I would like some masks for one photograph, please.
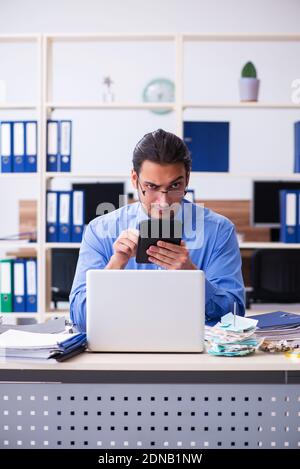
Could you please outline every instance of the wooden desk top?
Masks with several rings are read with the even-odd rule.
[[[80,370],[107,371],[207,371],[300,371],[300,358],[294,359],[287,357],[282,353],[275,354],[265,353],[259,351],[251,355],[243,357],[219,357],[211,356],[206,353],[199,354],[145,353],[90,353],[86,352],[79,355],[64,362],[59,363],[54,360],[32,360],[26,359],[18,360],[6,359],[4,358],[0,359],[0,370],[69,370],[80,371]]]

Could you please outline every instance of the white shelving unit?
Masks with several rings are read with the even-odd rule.
[[[54,248],[79,248],[80,243],[47,243],[45,237],[46,201],[46,191],[53,178],[71,179],[122,180],[129,180],[129,174],[100,174],[54,173],[46,173],[46,122],[54,110],[130,110],[137,111],[141,110],[168,109],[175,113],[176,131],[178,136],[183,137],[183,129],[184,111],[188,109],[243,109],[251,112],[263,109],[271,109],[281,110],[300,109],[300,105],[288,103],[266,103],[262,102],[252,103],[228,102],[213,103],[197,102],[185,102],[184,97],[184,80],[183,76],[184,62],[184,44],[191,42],[291,42],[300,41],[300,34],[168,34],[96,34],[0,35],[0,47],[2,42],[32,42],[37,45],[38,79],[38,97],[37,102],[4,104],[0,104],[0,110],[26,110],[35,111],[38,124],[38,170],[36,174],[0,174],[0,181],[5,178],[15,180],[22,179],[30,181],[34,180],[38,181],[37,228],[38,242],[27,244],[12,242],[0,242],[0,249],[12,248],[35,249],[38,262],[38,313],[7,313],[12,317],[36,317],[38,321],[42,321],[51,316],[55,316],[62,313],[58,311],[50,311],[50,285],[47,285],[47,271],[49,277],[49,255]],[[69,42],[79,43],[96,41],[108,42],[115,41],[144,41],[163,42],[168,41],[174,45],[175,73],[175,101],[170,103],[116,102],[107,104],[96,102],[54,102],[51,95],[53,70],[52,53],[53,44]],[[219,177],[275,179],[300,179],[300,175],[295,174],[215,173],[192,173],[208,177]],[[286,247],[292,249],[298,249],[300,245],[287,245],[280,243],[240,243],[240,249],[253,249],[261,247]],[[69,314],[65,310],[63,314]]]

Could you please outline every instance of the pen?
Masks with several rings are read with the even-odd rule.
[[[236,302],[234,302],[234,326],[235,328],[236,320]]]

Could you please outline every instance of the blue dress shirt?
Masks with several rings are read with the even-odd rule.
[[[217,321],[225,314],[233,310],[233,302],[237,302],[237,314],[244,316],[245,311],[244,302],[244,286],[241,271],[241,257],[233,223],[226,218],[210,210],[183,199],[181,204],[182,210],[175,218],[181,217],[183,221],[183,227],[190,226],[184,232],[182,238],[189,250],[190,258],[194,265],[205,273],[205,307],[206,321],[211,324]],[[121,232],[129,228],[138,229],[141,220],[148,218],[140,203],[136,202],[125,206],[91,221],[85,230],[81,246],[74,280],[70,296],[70,311],[71,319],[81,332],[86,330],[86,272],[91,269],[104,269],[113,254],[113,244]],[[131,258],[124,269],[148,269],[157,270],[163,268],[154,264],[137,264],[135,258]],[[200,225],[195,221],[200,213]],[[183,215],[185,208],[188,215]]]

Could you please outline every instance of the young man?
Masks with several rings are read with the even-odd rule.
[[[234,226],[228,219],[205,208],[200,208],[184,199],[191,169],[191,159],[188,149],[182,140],[172,133],[160,129],[154,132],[146,134],[135,147],[133,155],[133,165],[131,180],[139,195],[139,202],[127,205],[91,221],[85,230],[70,298],[71,319],[82,332],[86,330],[86,272],[90,269],[202,269],[206,275],[205,296],[206,321],[216,320],[233,309],[233,302],[237,303],[237,314],[244,315],[244,288],[241,270],[241,259]],[[159,242],[157,247],[151,247],[147,252],[151,264],[137,264],[135,260],[138,238],[139,222],[149,218],[167,218],[173,217],[182,219],[183,227],[183,240],[179,246],[164,242]],[[191,235],[185,233],[184,226],[193,219],[200,218],[200,224]],[[185,216],[185,208],[192,209],[187,211],[190,215]]]

